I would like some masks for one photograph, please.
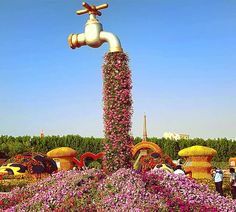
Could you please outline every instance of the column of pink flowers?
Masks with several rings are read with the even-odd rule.
[[[104,116],[105,138],[103,146],[104,147],[105,155],[103,159],[103,164],[105,168],[108,172],[113,172],[123,167],[127,168],[131,166],[131,160],[132,156],[131,151],[131,145],[133,141],[129,134],[131,129],[132,101],[131,88],[132,90],[131,72],[128,65],[129,61],[128,57],[125,53],[115,52],[113,53],[107,53],[104,58],[103,71],[103,88]]]

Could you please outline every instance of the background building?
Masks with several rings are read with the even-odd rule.
[[[166,132],[163,134],[163,138],[167,139],[176,140],[184,139],[188,140],[189,139],[189,135],[187,134],[180,134],[168,132]]]

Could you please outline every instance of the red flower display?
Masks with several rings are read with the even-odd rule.
[[[129,60],[127,55],[125,53],[117,52],[111,52],[106,54],[104,58],[103,71],[103,89],[104,115],[105,139],[103,147],[104,147],[105,156],[103,158],[103,164],[108,172],[113,172],[123,167],[126,168],[131,167],[131,160],[132,156],[130,147],[132,143],[132,140],[129,134],[131,129],[132,103],[131,88],[132,90],[131,72],[128,65]]]
[[[84,159],[89,158],[93,158],[91,159],[96,160],[102,157],[103,157],[104,153],[105,152],[101,152],[97,154],[94,154],[90,152],[87,152],[85,153],[80,156],[80,160],[79,160],[76,158],[74,158],[72,159],[75,164],[80,168],[83,168],[81,167],[85,166]]]

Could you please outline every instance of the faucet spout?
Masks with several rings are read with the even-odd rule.
[[[103,42],[107,42],[109,45],[109,52],[123,52],[123,49],[122,49],[120,41],[118,37],[112,33],[103,31],[101,31],[100,34],[100,38]]]

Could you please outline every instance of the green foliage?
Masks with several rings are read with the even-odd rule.
[[[229,158],[232,157],[236,157],[236,141],[224,138],[213,139],[209,139],[205,140],[201,138],[196,138],[187,140],[183,139],[177,141],[168,139],[160,138],[156,138],[154,137],[147,140],[153,142],[160,146],[163,151],[173,159],[177,159],[179,158],[178,153],[178,151],[185,148],[190,147],[194,145],[198,145],[207,146],[216,150],[217,151],[217,155],[213,158],[213,161],[220,162],[220,161],[224,161],[228,162]],[[134,144],[138,144],[137,143],[142,141],[142,139],[138,137],[134,139]]]
[[[91,169],[89,168],[101,169],[102,165],[100,162],[96,161],[91,161],[93,162],[89,163],[88,168]]]
[[[96,154],[102,151],[102,143],[101,145],[102,140],[101,138],[87,137],[82,137],[78,135],[69,135],[65,136],[46,136],[42,138],[41,138],[37,136],[29,137],[31,136],[16,137],[8,136],[0,136],[0,152],[4,153],[9,157],[11,157],[17,154],[23,153],[26,152],[33,152],[31,151],[37,152],[46,153],[54,148],[66,146],[74,149],[77,150],[79,156],[86,152],[91,152],[95,154]]]
[[[196,145],[207,146],[216,150],[217,151],[217,155],[213,158],[213,161],[224,161],[228,162],[229,158],[232,157],[236,157],[236,141],[225,139],[227,138],[209,139],[205,140],[201,138],[197,138],[186,140],[184,139],[176,141],[177,140],[173,140],[161,138],[157,138],[153,137],[154,138],[150,138],[147,140],[156,143],[162,149],[164,153],[168,155],[173,159],[177,159],[179,158],[178,153],[179,150]],[[134,139],[134,144],[138,144],[137,143],[142,141],[142,139],[138,137]]]
[[[78,135],[69,135],[65,136],[46,136],[42,138],[36,136],[32,137],[28,136],[15,137],[9,136],[0,136],[0,153],[4,154],[9,157],[25,152],[30,152],[34,151],[37,152],[46,153],[51,150],[58,147],[67,146],[72,148],[78,151],[78,157],[86,152],[91,152],[95,154],[103,151],[102,142],[103,138],[86,137],[82,137]],[[161,147],[163,151],[173,159],[179,158],[178,151],[184,148],[189,147],[195,145],[199,145],[211,147],[217,151],[217,155],[212,159],[217,162],[223,161],[228,162],[230,157],[236,157],[236,141],[224,138],[220,139],[208,139],[206,140],[198,138],[186,140],[181,140],[177,141],[168,139],[158,138],[149,138],[148,140],[155,143]],[[134,139],[134,145],[143,140],[138,137]]]
[[[216,167],[222,169],[228,169],[229,167],[229,162],[227,161],[228,162],[224,161],[225,162],[212,161],[212,163],[211,163],[213,167]]]
[[[8,180],[2,180],[0,184],[0,192],[10,192],[13,188],[17,187],[21,187],[25,186],[30,183],[30,181],[25,179],[12,179]]]

